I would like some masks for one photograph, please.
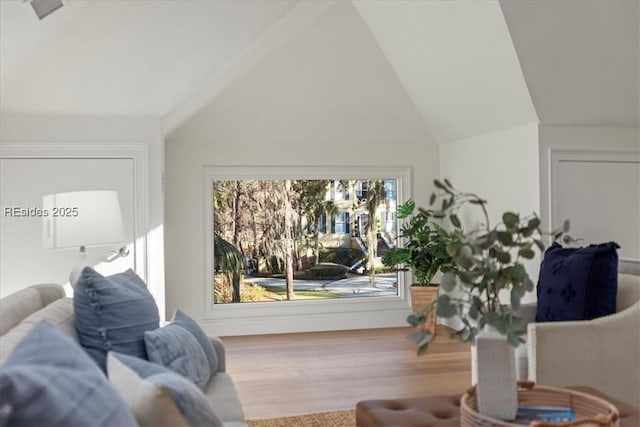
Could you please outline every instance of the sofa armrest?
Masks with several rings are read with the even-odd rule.
[[[226,353],[224,344],[219,337],[215,337],[209,336],[209,338],[213,346],[217,356],[218,362],[218,367],[217,372],[226,372]],[[216,373],[211,373],[214,374]]]
[[[640,378],[637,374],[640,367],[640,335],[638,328],[640,321],[640,301],[632,306],[618,313],[588,321],[529,323],[527,340],[528,356],[528,376],[530,380],[549,385],[581,385],[593,387],[635,406],[640,406]]]

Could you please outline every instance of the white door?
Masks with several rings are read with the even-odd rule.
[[[88,261],[102,274],[110,274],[132,268],[144,277],[145,254],[136,243],[136,236],[145,235],[139,224],[141,213],[137,209],[135,179],[135,159],[123,156],[111,158],[30,158],[8,157],[0,158],[0,205],[2,212],[0,223],[0,296],[4,296],[30,285],[38,283],[67,283],[70,272],[78,258],[78,249],[43,249],[41,232],[42,216],[32,209],[42,208],[42,195],[54,193],[87,190],[114,190],[118,192],[130,255],[105,263],[106,258],[122,244],[108,247],[87,248]],[[27,209],[27,215],[15,214],[14,207]]]
[[[560,227],[565,219],[569,219],[571,224],[569,235],[577,244],[582,245],[615,241],[622,247],[618,250],[621,271],[639,271],[640,261],[640,155],[636,152],[582,151],[553,151],[551,155],[551,219],[553,228]]]

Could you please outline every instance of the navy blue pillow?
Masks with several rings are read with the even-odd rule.
[[[545,253],[541,266],[537,289],[538,300],[536,318],[537,322],[581,320],[588,320],[615,313],[616,307],[618,265],[617,244],[612,242],[580,248],[563,248],[555,242]]]
[[[63,427],[78,426],[115,427],[138,426],[124,401],[86,353],[70,338],[66,336],[54,326],[46,322],[39,322],[15,349],[0,368],[0,426],[40,426]]]
[[[76,329],[80,343],[101,368],[106,372],[106,353],[111,350],[145,359],[147,358],[144,340],[144,332],[159,328],[159,315],[157,306],[152,296],[147,289],[145,283],[131,270],[110,276],[104,277],[91,268],[85,267],[74,289],[74,310]]]

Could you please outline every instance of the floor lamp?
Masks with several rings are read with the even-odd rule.
[[[79,250],[79,257],[70,274],[69,283],[74,287],[83,268],[88,265],[86,247],[92,247],[117,245],[125,242],[125,233],[118,195],[117,191],[103,190],[93,190],[50,194],[43,196],[43,219],[42,228],[43,247],[49,249],[64,249],[75,248]],[[122,247],[114,256],[107,258],[111,261],[119,256],[125,256],[129,253],[126,247]]]

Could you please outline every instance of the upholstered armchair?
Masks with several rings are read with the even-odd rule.
[[[640,276],[621,274],[618,277],[618,291],[616,307],[616,313],[588,321],[535,322],[536,312],[536,304],[523,305],[518,314],[528,322],[526,343],[516,349],[517,365],[520,378],[527,378],[541,384],[562,386],[577,385],[590,386],[637,407],[640,407]]]

